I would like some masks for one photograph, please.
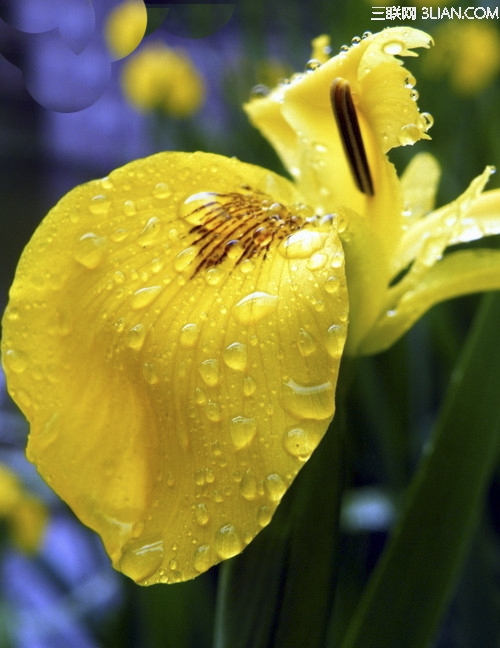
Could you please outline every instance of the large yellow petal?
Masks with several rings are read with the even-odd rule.
[[[10,391],[31,422],[28,455],[54,490],[101,536],[115,566],[140,583],[173,582],[192,578],[216,563],[240,552],[269,521],[284,492],[319,442],[333,416],[335,385],[346,333],[347,307],[343,252],[336,232],[336,218],[316,219],[289,182],[263,169],[210,154],[163,153],[125,166],[104,179],[75,188],[49,214],[22,255],[4,319],[3,357]]]

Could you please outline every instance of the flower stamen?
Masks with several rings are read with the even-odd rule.
[[[349,82],[342,78],[336,78],[332,83],[330,89],[330,98],[332,107],[345,153],[357,187],[360,191],[369,196],[374,196],[373,184],[356,112],[352,97]]]

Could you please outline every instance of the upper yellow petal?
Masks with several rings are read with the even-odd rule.
[[[342,249],[336,231],[336,219],[318,219],[304,204],[291,183],[263,169],[214,155],[165,153],[131,163],[104,179],[75,188],[54,208],[37,231],[21,258],[4,320],[3,356],[10,391],[31,422],[28,454],[46,480],[88,525],[100,533],[115,566],[142,584],[189,579],[242,550],[269,520],[286,489],[321,439],[333,415],[336,380],[346,333],[347,302]]]

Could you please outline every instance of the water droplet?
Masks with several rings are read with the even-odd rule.
[[[319,250],[323,247],[325,240],[328,235],[327,233],[306,229],[302,229],[288,236],[279,247],[280,253],[287,258],[296,259],[304,259],[309,257],[315,252]]]
[[[399,143],[403,146],[410,145],[414,144],[421,136],[421,131],[416,124],[407,124],[400,129],[398,136]]]
[[[254,86],[253,86],[250,92],[250,97],[253,98],[260,98],[265,97],[269,95],[270,91],[269,87],[263,84],[258,84]]]
[[[265,488],[268,495],[269,499],[274,502],[279,502],[283,496],[286,491],[287,487],[283,479],[280,475],[274,473],[267,476],[265,480]]]
[[[325,291],[329,294],[331,295],[338,291],[340,284],[339,278],[336,276],[331,276],[326,279],[324,286]]]
[[[124,547],[123,555],[119,563],[119,567],[121,571],[134,580],[141,582],[154,575],[160,567],[163,561],[163,542],[159,541],[145,545],[137,540],[133,540]]]
[[[372,32],[367,30],[368,31],[364,31],[362,35],[362,39],[366,39],[372,36]]]
[[[170,188],[168,184],[163,182],[159,182],[154,186],[153,190],[153,194],[156,198],[161,199],[165,199],[171,196],[171,192]]]
[[[400,41],[396,40],[391,40],[384,44],[382,48],[383,52],[386,54],[394,56],[401,54],[405,48],[405,44]]]
[[[316,252],[308,259],[307,264],[307,268],[312,271],[318,270],[326,265],[328,259],[326,255],[320,252]]]
[[[419,124],[425,133],[426,132],[432,127],[434,123],[434,119],[432,115],[430,113],[426,112],[422,112],[419,116]]]
[[[142,248],[146,248],[154,244],[156,238],[161,228],[160,220],[156,216],[149,219],[141,232],[138,237],[137,242]]]
[[[198,572],[202,573],[208,570],[212,564],[210,547],[207,545],[202,545],[197,548],[194,556],[193,565]]]
[[[207,398],[205,393],[201,388],[197,387],[194,390],[194,399],[195,403],[199,405],[203,405],[207,402]]]
[[[331,382],[327,381],[321,384],[315,385],[300,385],[292,379],[283,384],[282,396],[284,408],[291,414],[295,416],[300,420],[308,418],[318,420],[326,419],[332,416],[334,411],[334,388]]]
[[[257,521],[260,526],[263,527],[267,526],[270,522],[272,518],[273,513],[273,509],[268,506],[261,506],[257,512]]]
[[[224,276],[224,272],[219,268],[209,268],[205,273],[205,280],[207,284],[211,286],[215,286],[220,283]]]
[[[111,240],[115,242],[121,242],[126,239],[129,234],[129,230],[122,228],[120,228],[116,230],[110,235]]]
[[[413,89],[411,89],[410,92],[410,96],[411,100],[416,101],[418,101],[419,98],[419,94],[417,90]]]
[[[254,269],[254,262],[250,259],[244,259],[246,260],[242,261],[239,267],[241,272],[244,274],[248,274],[250,272]]]
[[[243,546],[236,528],[231,524],[226,524],[218,530],[215,536],[215,550],[218,556],[222,559],[227,559],[236,555],[242,551]]]
[[[199,326],[195,323],[187,323],[181,328],[180,337],[180,342],[182,346],[187,347],[193,347],[197,342],[200,331]]]
[[[123,204],[123,213],[128,216],[132,216],[136,214],[137,212],[137,208],[136,203],[132,200],[126,200]]]
[[[151,304],[158,296],[162,290],[162,286],[150,286],[139,289],[133,293],[131,300],[131,307],[136,310],[141,309]]]
[[[206,213],[203,208],[211,205],[216,201],[217,193],[204,191],[205,192],[199,192],[191,195],[180,204],[179,209],[180,217],[184,219],[192,225],[200,225]]]
[[[244,371],[247,365],[247,349],[246,345],[235,341],[224,349],[223,356],[224,363],[229,367],[237,371]]]
[[[195,518],[197,523],[201,526],[205,526],[208,524],[210,517],[205,503],[198,503],[195,508]]]
[[[209,399],[205,406],[205,412],[208,419],[213,422],[218,422],[221,420],[222,416],[221,408],[219,403]]]
[[[234,317],[241,323],[246,324],[257,321],[272,313],[276,309],[278,301],[278,296],[259,291],[250,294],[238,301],[233,310]]]
[[[4,355],[4,359],[9,369],[15,373],[19,374],[24,372],[27,366],[27,359],[24,353],[15,349],[8,349]]]
[[[178,563],[176,559],[171,559],[169,562],[168,567],[169,569],[174,571],[177,570],[178,566]]]
[[[361,41],[362,40],[361,37],[357,36],[354,36],[351,40],[352,45],[358,45]]]
[[[205,383],[209,386],[216,386],[219,382],[219,361],[214,358],[210,358],[212,359],[207,359],[202,362],[199,367],[198,370],[201,376]]]
[[[307,62],[305,67],[306,71],[313,71],[321,67],[321,63],[319,60],[315,59],[311,59]]]
[[[94,233],[90,232],[81,236],[77,242],[73,254],[75,260],[88,269],[95,269],[102,262],[105,252],[106,238],[99,236]]]
[[[252,471],[249,468],[244,474],[240,483],[239,488],[241,494],[246,500],[250,501],[254,500],[257,496],[257,482],[255,477]]]
[[[196,257],[198,253],[198,249],[196,247],[190,246],[179,253],[174,260],[174,269],[178,272],[182,272],[187,269]]]
[[[144,363],[143,368],[143,374],[146,381],[150,384],[154,384],[158,382],[159,378],[155,367],[153,363]]]
[[[300,353],[303,357],[307,357],[316,351],[317,346],[315,341],[311,335],[306,331],[302,329],[299,334],[297,345]]]
[[[235,416],[230,423],[230,433],[232,442],[235,448],[238,450],[250,444],[256,434],[257,430],[256,419],[251,417]]]
[[[140,350],[144,343],[146,335],[146,327],[142,324],[138,324],[128,330],[126,337],[126,343],[129,348],[136,350]]]
[[[92,197],[89,204],[89,209],[93,214],[98,215],[103,215],[107,214],[111,206],[111,202],[107,196],[103,195],[97,195]]]
[[[343,325],[334,324],[329,327],[326,334],[325,345],[328,355],[334,359],[339,359],[342,355],[346,334],[346,327]]]
[[[256,389],[256,385],[255,381],[252,377],[248,375],[244,377],[243,383],[243,387],[244,395],[246,396],[250,396],[254,393]]]
[[[304,460],[308,459],[319,443],[310,433],[302,428],[294,428],[288,431],[287,431],[284,437],[284,448],[293,456]]]

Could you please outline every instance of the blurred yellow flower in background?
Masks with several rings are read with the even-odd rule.
[[[423,65],[423,72],[431,78],[439,79],[447,76],[453,89],[457,94],[466,95],[476,95],[493,82],[500,70],[500,36],[496,28],[484,22],[475,20],[462,22],[450,21],[438,27],[435,34],[437,45],[426,59]]]
[[[133,56],[126,61],[122,73],[122,86],[126,97],[133,106],[141,111],[159,110],[172,117],[183,118],[190,116],[200,108],[204,100],[205,94],[205,89],[202,77],[190,59],[183,51],[170,48],[160,42],[146,44]]]
[[[17,477],[9,468],[0,464],[0,520],[5,520],[12,540],[16,547],[25,552],[34,552],[39,548],[46,525],[48,515],[45,505],[37,498],[27,493]]]
[[[116,59],[120,59],[126,57],[137,48],[145,34],[147,23],[147,12],[143,0],[128,0],[118,5],[111,11],[106,24],[105,30],[105,34],[109,49]]]

